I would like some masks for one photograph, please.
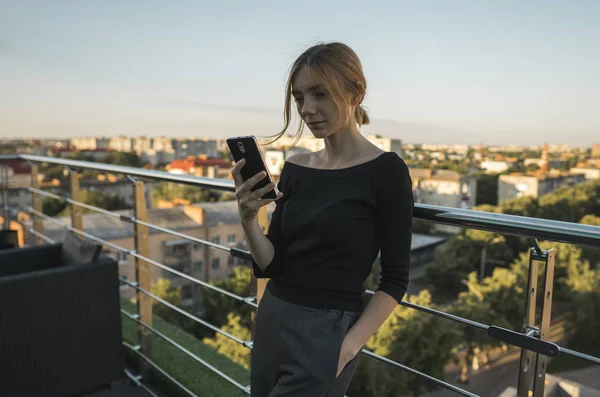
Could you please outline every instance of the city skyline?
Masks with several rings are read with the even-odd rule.
[[[283,89],[288,68],[300,51],[315,42],[339,40],[354,48],[362,60],[368,84],[366,103],[374,123],[364,129],[365,134],[378,134],[412,143],[520,144],[531,145],[568,143],[573,146],[590,146],[600,137],[600,119],[594,109],[600,101],[600,63],[600,54],[590,49],[600,47],[599,3],[594,1],[568,2],[419,2],[377,3],[368,5],[358,2],[308,2],[301,7],[288,4],[259,2],[251,5],[240,2],[212,4],[181,3],[176,6],[156,1],[145,2],[143,8],[134,3],[87,3],[60,1],[46,4],[24,1],[15,4],[1,1],[3,12],[0,16],[0,110],[0,128],[4,138],[42,138],[82,136],[205,136],[220,137],[251,134],[265,136],[278,132],[282,125]]]

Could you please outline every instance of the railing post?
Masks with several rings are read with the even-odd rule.
[[[134,215],[137,220],[148,222],[147,210],[145,196],[144,183],[140,181],[134,181]],[[137,312],[141,321],[147,325],[152,327],[152,303],[151,298],[137,290],[136,297]],[[138,254],[145,257],[149,257],[148,227],[134,222],[135,249]],[[152,284],[150,267],[148,263],[136,257],[135,261],[136,269],[136,278],[139,288],[143,289],[147,291],[151,291]],[[150,331],[143,326],[139,326],[138,331],[139,343],[143,353],[148,357],[151,353],[151,345],[152,341]],[[144,360],[140,360],[140,370],[145,378],[149,372],[149,367]]]
[[[265,289],[268,279],[257,279],[252,274],[251,281],[251,291],[252,295],[257,297],[256,304],[259,304]],[[258,222],[262,229],[264,234],[267,232],[269,224],[268,218],[268,214],[266,206],[260,208],[258,215]],[[252,311],[251,318],[252,329],[251,330],[252,335],[254,335],[255,325],[255,319],[256,311]]]
[[[9,195],[8,196],[9,184],[9,169],[6,164],[2,164],[0,167],[1,172],[0,177],[2,179],[3,205],[3,215],[2,215],[4,222],[4,230],[10,230],[10,216],[8,199]]]
[[[32,164],[31,169],[31,186],[35,189],[39,189],[40,186],[38,177],[39,173],[39,164]],[[32,195],[32,206],[35,211],[43,212],[42,203],[41,197],[39,193],[34,192]],[[44,233],[43,219],[38,216],[33,215],[33,227],[36,232],[40,234]],[[35,236],[34,240],[36,245],[44,245],[44,240],[39,237]]]
[[[539,339],[543,340],[548,338],[550,329],[553,292],[553,286],[556,252],[552,249],[546,252],[545,251],[546,257],[545,288],[542,302],[542,310]],[[543,397],[544,395],[546,371],[548,360],[547,356],[538,354],[537,357],[535,378],[533,388],[533,397]]]
[[[528,284],[526,300],[526,311],[524,325],[524,334],[543,340],[547,338],[549,333],[551,316],[553,287],[555,256],[555,250],[542,251],[535,240],[535,247],[530,249]],[[544,397],[545,379],[548,357],[522,348],[518,380],[517,397]],[[545,287],[543,299],[541,323],[539,329],[535,328],[536,305],[538,276],[538,262],[545,264]]]
[[[69,170],[70,176],[70,196],[72,200],[76,201],[81,202],[81,195],[79,179],[80,174],[73,170]],[[78,230],[83,230],[82,211],[81,207],[71,204],[71,217],[73,229],[74,228]]]

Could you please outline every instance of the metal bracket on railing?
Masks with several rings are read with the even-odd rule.
[[[230,248],[230,255],[233,257],[241,258],[247,260],[252,260],[252,257],[250,253],[244,251],[237,248]]]
[[[539,260],[545,260],[546,258],[544,250],[542,250],[539,243],[537,239],[533,238],[532,241],[532,245],[535,252],[540,258]]]
[[[134,345],[133,347],[132,345],[132,350],[137,351],[138,351],[142,348],[141,347],[140,345]]]
[[[126,175],[126,178],[133,184],[135,184],[136,183],[136,179],[133,177],[129,175]]]
[[[255,296],[249,296],[251,297],[247,297],[242,300],[246,303],[255,303],[257,299],[257,297]]]
[[[122,221],[128,222],[129,223],[133,223],[135,219],[135,217],[123,215],[119,215],[119,219]]]
[[[250,394],[251,392],[251,386],[250,385],[246,386],[243,390],[243,392],[247,393],[245,394]]]
[[[560,355],[560,349],[556,344],[538,339],[534,336],[536,333],[535,329],[530,329],[524,334],[502,328],[495,326],[490,326],[488,330],[488,335],[493,338],[530,351],[550,357],[556,357]]]
[[[539,330],[540,329],[536,327],[526,326],[525,329],[524,335],[528,337],[539,337],[540,333]]]

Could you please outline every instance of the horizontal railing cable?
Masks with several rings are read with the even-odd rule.
[[[440,386],[455,392],[464,396],[471,397],[481,397],[477,395],[463,389],[457,387],[448,383],[431,376],[418,371],[389,359],[376,354],[365,349],[363,349],[362,352],[367,355],[384,363],[401,369],[410,373],[424,378]]]
[[[198,243],[228,252],[232,251],[230,247],[225,246],[201,239],[150,223],[148,222],[142,221],[132,216],[128,216],[114,212],[73,200],[71,198],[50,193],[39,189],[28,187],[28,190],[34,193],[61,201],[109,216],[120,219],[127,222],[139,224],[161,232],[169,234],[194,242]]]
[[[244,391],[245,391],[249,388],[241,384],[199,357],[164,334],[152,327],[148,325],[141,321],[132,314],[122,309],[121,308],[121,312],[131,320],[135,322],[139,325],[147,329],[153,333],[166,341],[175,347],[179,350],[184,353],[210,370],[223,378],[235,386]]]
[[[408,302],[404,301],[400,301],[400,305],[407,307],[430,314],[436,316],[451,320],[466,325],[481,329],[487,331],[491,326],[484,324],[471,320],[464,318],[440,311],[422,306]],[[368,289],[364,291],[366,294],[373,295],[376,293]]]
[[[136,218],[132,218],[131,221],[138,224],[145,226],[149,228],[169,234],[194,242],[200,243],[207,246],[221,250],[226,251],[231,253],[232,249],[228,247],[201,239],[188,235],[169,229],[165,228],[140,220]]]
[[[195,316],[180,308],[145,290],[141,288],[135,283],[133,283],[119,276],[119,280],[123,283],[126,284],[149,297],[177,312],[200,324],[201,324],[210,329],[225,336],[230,339],[235,341],[238,343],[251,349],[252,347],[252,341],[246,341],[242,340],[231,334]]]
[[[600,358],[589,355],[579,352],[563,347],[559,346],[560,353],[568,355],[592,362],[600,365]]]
[[[130,250],[97,237],[88,233],[84,232],[65,223],[53,218],[34,209],[30,207],[27,207],[26,210],[35,215],[43,218],[58,225],[65,229],[102,244],[119,251],[132,254],[136,251]]]
[[[199,397],[191,391],[180,382],[167,372],[155,363],[148,357],[135,348],[130,344],[124,341],[123,340],[123,345],[135,353],[141,358],[145,361],[156,370],[184,391],[189,395],[193,397]]]
[[[36,188],[29,187],[26,189],[33,193],[39,194],[43,196],[51,198],[68,203],[74,205],[109,216],[117,218],[121,218],[121,214],[120,214],[97,207],[73,200],[71,198],[50,193]]]
[[[131,255],[148,263],[192,282],[203,286],[223,294],[230,297],[234,299],[248,304],[256,308],[259,306],[255,303],[251,302],[248,298],[245,298],[230,292],[214,286],[210,284],[181,272],[171,268],[161,263],[151,259],[143,256],[137,253],[133,252]]]
[[[140,387],[146,391],[150,396],[155,397],[160,397],[155,393],[147,386],[143,383],[134,375],[129,371],[125,368],[125,373],[129,378],[132,381],[139,387]]]
[[[48,237],[43,234],[36,231],[32,228],[31,227],[27,227],[26,226],[25,231],[45,241],[50,244],[55,244],[56,242],[52,239]]]

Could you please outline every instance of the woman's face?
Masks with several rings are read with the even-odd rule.
[[[328,96],[324,89],[322,82],[315,77],[303,66],[295,75],[292,82],[292,95],[295,101],[298,112],[302,119],[316,138],[324,138],[339,129],[335,124],[338,117],[339,111],[336,105]]]

